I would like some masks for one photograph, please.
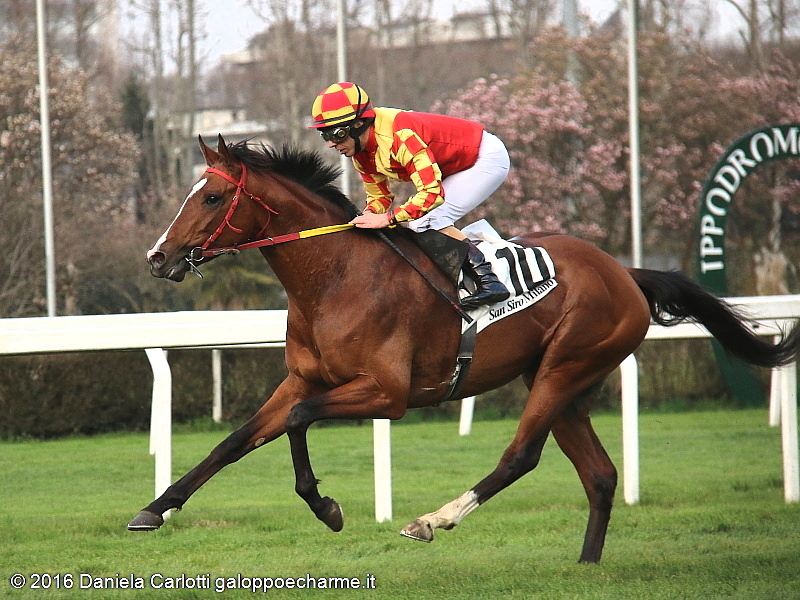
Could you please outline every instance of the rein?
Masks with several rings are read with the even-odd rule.
[[[267,221],[256,237],[263,236],[271,220],[271,215],[280,213],[271,208],[265,201],[246,190],[247,174],[246,165],[241,163],[242,172],[239,182],[222,170],[210,167],[206,169],[206,173],[216,174],[237,187],[236,192],[226,215],[218,227],[201,246],[194,247],[185,259],[193,273],[202,278],[202,274],[199,270],[196,263],[205,258],[210,258],[226,254],[234,255],[243,250],[277,245],[283,243],[347,230],[356,227],[350,223],[330,225],[277,236],[259,239],[232,246],[209,249],[210,245],[219,237],[226,227],[238,233],[243,233],[241,229],[237,228],[230,222],[238,206],[239,198],[242,193],[262,206],[267,212]],[[466,323],[472,323],[473,319],[459,306],[458,302],[441,289],[394,243],[382,231],[377,230],[378,237],[410,265],[451,307]]]
[[[227,173],[221,170],[209,167],[205,172],[219,175],[232,184],[238,186],[227,213],[220,225],[202,245],[192,249],[187,259],[194,272],[201,276],[194,263],[205,258],[209,258],[225,254],[237,254],[242,250],[253,248],[266,247],[290,241],[332,233],[352,228],[353,224],[341,224],[321,227],[273,237],[268,237],[228,247],[209,249],[209,247],[227,227],[238,233],[242,233],[241,229],[237,228],[230,222],[238,206],[240,195],[243,193],[263,207],[267,212],[267,220],[265,224],[256,236],[258,238],[264,234],[270,222],[272,214],[280,214],[260,198],[246,190],[247,174],[246,165],[241,163],[242,173],[238,182]]]
[[[273,246],[281,243],[323,235],[347,230],[355,227],[355,225],[348,223],[320,227],[277,236],[273,237],[269,237],[228,247],[223,247],[211,249],[205,249],[201,247],[194,248],[190,254],[190,260],[198,260],[201,258],[208,258],[226,254],[236,255],[242,250],[263,247]]]

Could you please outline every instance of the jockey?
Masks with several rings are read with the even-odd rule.
[[[443,115],[387,108],[374,108],[365,90],[353,83],[344,82],[331,85],[318,95],[312,107],[312,128],[317,129],[329,147],[352,159],[354,166],[361,176],[367,196],[364,212],[351,221],[356,227],[377,229],[402,223],[415,232],[434,229],[456,239],[465,241],[469,246],[465,267],[474,275],[477,291],[461,301],[462,308],[469,309],[506,300],[510,294],[494,273],[481,251],[454,226],[455,222],[490,196],[507,177],[510,162],[507,151],[501,140],[486,131],[478,123]],[[417,193],[399,207],[392,208],[393,195],[387,184],[388,179],[414,182]]]

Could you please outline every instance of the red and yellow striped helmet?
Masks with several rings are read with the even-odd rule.
[[[361,118],[375,117],[375,113],[367,93],[358,85],[347,82],[341,82],[330,85],[318,95],[312,107],[312,114],[313,124],[309,127],[317,129],[346,124],[356,119]]]

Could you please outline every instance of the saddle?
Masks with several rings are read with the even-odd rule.
[[[491,307],[483,306],[467,313],[458,304],[458,298],[450,298],[447,293],[437,288],[437,292],[452,305],[462,318],[462,334],[455,369],[444,401],[457,398],[465,380],[471,364],[477,333],[492,323],[527,307],[541,299],[556,286],[554,265],[544,248],[523,248],[505,241],[484,221],[480,221],[464,229],[464,233],[491,246],[492,252],[487,254],[487,258],[497,258],[500,262],[492,264],[495,272],[507,276],[507,286],[512,292],[511,299]],[[469,247],[467,243],[450,237],[435,230],[415,232],[405,228],[397,228],[391,233],[409,237],[439,268],[459,289],[465,289],[472,283],[461,273]],[[398,253],[427,280],[425,274],[384,234],[383,240]]]
[[[468,246],[466,242],[453,238],[436,230],[428,230],[420,232],[415,232],[406,228],[397,228],[405,235],[411,238],[440,269],[446,274],[453,284],[457,285],[458,283],[463,264],[467,256]]]

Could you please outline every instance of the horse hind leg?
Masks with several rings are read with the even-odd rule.
[[[581,412],[576,406],[581,401],[576,401],[554,420],[552,434],[562,450],[575,466],[589,500],[590,513],[579,563],[598,563],[601,557],[617,484],[617,473],[615,468],[592,428],[587,412]],[[450,530],[460,523],[465,517],[490,498],[507,487],[537,466],[548,434],[546,430],[520,446],[513,443],[504,454],[496,469],[476,486],[438,510],[419,517],[401,531],[401,535],[425,542],[433,542],[435,529]]]
[[[454,500],[434,512],[421,516],[403,528],[400,535],[425,542],[433,542],[435,529],[450,530],[460,523],[465,517],[486,501],[532,470],[537,466],[549,431],[545,429],[534,436],[520,442],[519,435],[504,454],[494,471],[475,486]]]
[[[617,471],[598,438],[591,424],[588,413],[588,405],[583,405],[583,400],[578,400],[569,406],[557,419],[552,428],[553,436],[561,449],[574,465],[588,497],[590,508],[590,512],[579,563],[596,563],[600,561],[611,513],[617,482]]]
[[[437,511],[421,516],[409,524],[401,531],[401,535],[409,538],[428,543],[432,542],[434,537],[434,530],[440,528],[447,530],[454,528],[464,518],[480,505],[477,494],[473,490],[469,490],[458,498],[443,506]]]
[[[436,528],[451,529],[476,508],[532,470],[538,465],[542,450],[552,427],[564,419],[560,415],[586,394],[604,376],[602,367],[591,363],[578,363],[574,369],[563,368],[564,359],[551,364],[560,364],[562,369],[553,369],[547,366],[541,366],[530,388],[531,392],[514,439],[503,455],[494,471],[459,498],[432,513],[420,517],[405,527],[400,533],[407,537],[428,542],[433,541],[433,533]],[[603,537],[597,532],[605,533],[609,508],[604,512],[601,503],[597,503],[593,517],[591,542],[581,559],[587,562],[596,562],[602,549]],[[579,462],[583,459],[576,450],[570,457]],[[566,443],[567,434],[559,434]]]

